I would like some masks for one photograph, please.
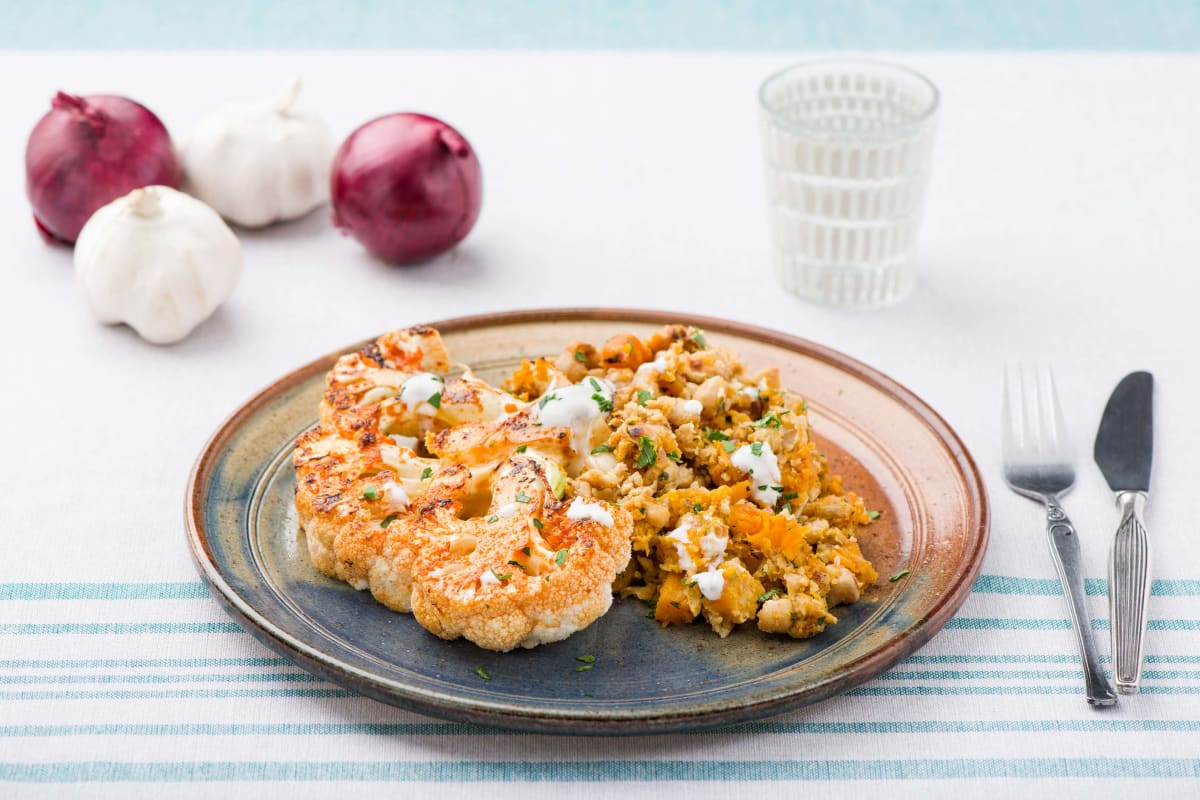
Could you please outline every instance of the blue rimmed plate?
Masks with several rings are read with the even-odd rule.
[[[228,612],[258,639],[315,673],[383,702],[451,719],[536,731],[582,734],[641,734],[707,727],[750,720],[815,702],[867,681],[918,648],[945,624],[966,598],[983,559],[989,531],[987,493],[969,453],[948,425],[915,395],[877,371],[821,345],[739,323],[660,312],[605,309],[562,309],[512,312],[434,322],[453,357],[487,380],[502,381],[522,358],[558,352],[572,340],[602,341],[619,332],[645,333],[672,321],[700,326],[711,342],[736,349],[751,370],[778,365],[784,385],[807,398],[815,436],[835,471],[882,516],[859,539],[882,577],[907,568],[909,576],[892,583],[884,577],[857,604],[836,609],[840,621],[816,638],[802,641],[768,636],[747,625],[722,641],[703,624],[663,629],[647,617],[645,604],[618,599],[605,617],[563,642],[505,654],[486,652],[465,641],[445,642],[426,632],[408,615],[391,612],[365,593],[321,575],[311,564],[294,512],[291,449],[296,436],[314,424],[326,374],[339,354],[319,359],[272,383],[235,412],[207,443],[190,476],[184,508],[188,540],[199,571]],[[584,655],[596,656],[592,670],[576,671]]]

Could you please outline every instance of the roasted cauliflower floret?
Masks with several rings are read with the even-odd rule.
[[[435,485],[413,525],[431,542],[418,556],[414,569],[413,612],[420,624],[444,639],[465,638],[486,649],[503,651],[561,640],[605,614],[612,601],[611,583],[628,562],[631,517],[621,508],[576,497],[568,503],[556,500],[542,461],[519,454],[502,467],[493,484],[491,503],[482,516],[461,520],[461,503],[452,496],[444,496]]]

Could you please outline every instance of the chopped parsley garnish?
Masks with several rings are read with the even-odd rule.
[[[565,548],[560,550],[556,553],[555,560],[556,565],[561,567],[566,563],[569,553],[568,549]]]
[[[911,574],[911,570],[908,569],[904,569],[892,575],[889,579],[890,582],[896,582]]]
[[[691,334],[690,338],[702,349],[706,349],[707,346],[706,339],[703,333],[699,328],[693,327],[691,330]]]
[[[782,495],[781,498],[784,502],[790,501],[799,497],[799,494],[796,492],[787,492]]]
[[[493,678],[482,665],[475,668],[474,673],[479,677],[484,680],[490,680]]]
[[[426,480],[431,477],[433,473],[433,469],[430,467],[426,467],[422,472],[420,480]]]
[[[539,400],[538,405],[539,410],[544,408],[547,404],[553,400],[557,399],[556,393],[551,393],[546,395]]]
[[[801,404],[801,411],[805,413],[808,409],[808,404],[807,400],[803,400]]]
[[[648,390],[637,390],[636,397],[637,403],[641,406],[645,407],[648,402],[652,397],[652,393]]]
[[[512,574],[507,573],[503,574],[497,573],[493,568],[490,571],[494,578],[501,582],[509,580],[512,578]]]
[[[526,566],[520,562],[515,560],[510,560],[506,563],[516,566],[523,571],[527,571]]]
[[[645,436],[641,436],[639,440],[640,451],[637,461],[637,468],[645,468],[654,464],[657,460],[657,451],[653,441],[649,438]]]
[[[868,517],[872,520],[878,519],[881,515],[881,512],[872,510],[867,512]]]
[[[731,441],[723,441],[723,447],[726,453],[732,454],[737,448],[736,442]]]
[[[373,484],[370,484],[365,487],[362,493],[362,498],[372,501],[378,500],[379,494],[377,487]]]
[[[702,512],[703,506],[697,502],[692,504],[692,512],[698,514]]]
[[[675,608],[680,608],[680,603],[677,601],[670,601],[670,605]]]
[[[677,464],[682,463],[682,458],[679,452],[671,451],[666,453],[666,457]]]
[[[531,502],[530,496],[526,495],[522,490],[518,490],[514,496],[514,500],[519,503],[527,504]]]
[[[585,364],[589,361],[585,352],[579,348],[574,351],[574,359],[578,362]]]
[[[398,514],[389,514],[380,522],[380,527],[385,529],[397,518]]]
[[[768,428],[777,429],[781,427],[782,419],[776,414],[772,412],[765,415],[750,426],[754,428]]]
[[[575,672],[584,672],[589,671],[593,668],[593,664],[585,664],[579,666],[575,668]]]
[[[782,492],[784,487],[780,486],[776,486],[764,484],[757,487],[760,490],[765,491],[769,490],[778,492]]]
[[[612,411],[613,407],[612,401],[606,398],[601,393],[596,393],[591,396],[592,400],[596,402],[599,409],[602,413],[608,413]]]
[[[522,553],[527,557],[531,555],[531,548],[527,546],[523,548],[522,549]]]
[[[602,444],[597,446],[591,450],[591,454],[608,453],[613,452],[610,446],[606,444]]]
[[[543,530],[543,522],[535,517],[532,521],[532,525],[539,530]]]
[[[528,447],[527,445],[521,445],[516,448],[516,452],[519,453],[524,453],[527,451]]]
[[[486,521],[489,523],[493,523],[498,522],[499,518],[497,515],[493,515],[488,517]]]
[[[765,592],[758,597],[757,600],[760,605],[781,594],[781,590],[776,587]]]
[[[438,392],[429,397],[428,401],[429,405],[435,408],[440,408],[442,397],[442,393]]]
[[[706,429],[705,434],[706,439],[710,441],[728,441],[729,437],[724,433],[718,430],[712,429]]]
[[[603,389],[601,384],[593,376],[588,378],[589,383],[595,392],[602,393]]]
[[[596,656],[589,654],[578,656],[575,659],[581,662],[590,664],[596,662]]]
[[[757,457],[762,456],[763,452],[763,442],[755,442],[751,444],[751,451],[753,455]]]

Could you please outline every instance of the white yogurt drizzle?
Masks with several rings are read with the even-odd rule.
[[[754,499],[765,507],[773,509],[780,495],[781,473],[777,459],[768,442],[762,442],[742,446],[731,455],[732,464],[751,476],[751,493]],[[761,448],[757,456],[753,450],[760,444]]]
[[[602,504],[579,497],[575,497],[567,509],[567,517],[572,520],[591,520],[610,528],[614,526],[614,520],[611,514]]]
[[[595,378],[588,378],[578,384],[552,389],[537,402],[536,416],[541,425],[548,427],[569,427],[572,433],[572,446],[578,452],[588,452],[586,437],[594,420],[606,413],[600,407],[610,408],[615,389],[608,381]]]
[[[436,415],[436,408],[427,402],[444,390],[444,379],[432,373],[419,373],[410,377],[404,384],[399,392],[398,398],[402,405],[416,409],[418,413],[430,416]]]

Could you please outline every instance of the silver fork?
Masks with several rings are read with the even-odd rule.
[[[1108,706],[1116,703],[1117,697],[1099,664],[1086,605],[1079,544],[1076,531],[1059,502],[1059,497],[1072,487],[1075,479],[1072,451],[1050,369],[1033,370],[1031,375],[1018,366],[1014,377],[1006,368],[1004,379],[1002,442],[1005,481],[1016,493],[1044,504],[1047,518],[1047,541],[1065,594],[1083,668],[1088,703],[1094,706]]]

